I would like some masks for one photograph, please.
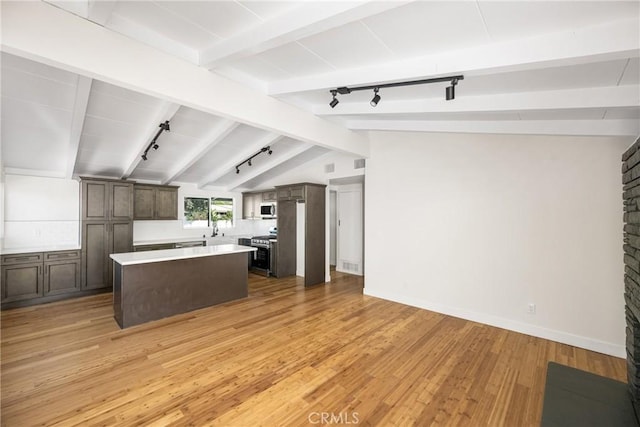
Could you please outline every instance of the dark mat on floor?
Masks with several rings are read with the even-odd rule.
[[[597,426],[620,427],[638,427],[627,384],[570,367],[549,361],[546,380],[541,427]]]

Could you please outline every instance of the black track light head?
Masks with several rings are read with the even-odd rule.
[[[144,161],[148,160],[147,159],[147,157],[146,153],[141,156],[141,157],[143,160]]]
[[[153,147],[154,150],[156,150],[160,147],[159,146],[158,144],[154,144]]]
[[[169,121],[165,121],[165,122],[160,124],[159,127],[166,131],[170,131],[170,128]]]
[[[339,102],[340,101],[336,98],[337,94],[337,90],[330,90],[330,94],[331,93],[333,98],[332,99],[329,104],[331,108],[335,108],[335,107]]]
[[[268,151],[269,156],[270,155],[274,152],[270,149]]]
[[[381,98],[379,94],[378,95],[379,88],[374,88],[374,96],[370,102],[370,104],[372,107],[376,107],[379,102]]]
[[[455,99],[455,89],[453,85],[451,86],[446,87],[446,99],[447,101]]]
[[[455,78],[451,80],[451,86],[446,87],[446,100],[451,100],[455,99],[455,87],[458,83],[458,79]]]
[[[248,162],[248,166],[252,166],[252,163],[250,159]]]
[[[237,166],[236,168],[236,174],[239,174],[240,172],[239,168]]]

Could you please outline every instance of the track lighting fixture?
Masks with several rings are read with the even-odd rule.
[[[447,87],[445,92],[446,96],[446,100],[453,100],[455,97],[455,87],[459,80],[454,78],[451,82],[451,85]]]
[[[379,88],[377,87],[375,88],[374,89],[374,96],[370,102],[370,104],[372,107],[376,107],[381,98],[379,94],[378,95]]]
[[[335,107],[339,102],[340,101],[336,98],[337,94],[337,91],[335,90],[331,90],[333,91],[330,91],[333,97],[329,104],[332,107],[330,108],[335,108]]]
[[[235,166],[236,174],[239,174],[240,172],[239,168],[244,164],[248,164],[248,166],[252,166],[252,159],[259,155],[260,154],[266,152],[270,155],[271,155],[273,151],[272,151],[270,146],[266,146],[260,149],[260,150],[243,161],[237,165]]]
[[[159,147],[158,143],[157,145],[157,140],[160,135],[163,131],[170,131],[170,127],[169,122],[168,120],[159,125],[160,128],[154,137],[146,148],[141,156],[141,157],[145,162],[148,158],[148,153],[151,148],[155,149],[156,151]]]
[[[381,98],[378,92],[380,88],[387,88],[405,86],[443,82],[450,82],[450,86],[446,87],[445,96],[447,101],[455,99],[455,87],[459,81],[464,79],[464,75],[457,75],[455,76],[451,76],[434,78],[410,81],[390,83],[373,85],[356,87],[338,87],[329,91],[332,96],[332,99],[329,104],[334,109],[340,101],[336,98],[338,94],[343,95],[349,94],[354,91],[367,90],[374,89],[374,96],[370,103],[372,107],[376,107]]]

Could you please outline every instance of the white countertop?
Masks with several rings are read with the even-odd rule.
[[[77,250],[81,249],[80,245],[74,244],[76,245],[54,245],[38,247],[20,248],[4,248],[0,249],[0,254],[6,255],[26,253],[49,252],[58,251]]]
[[[111,254],[110,258],[121,265],[128,265],[157,262],[167,261],[200,257],[213,256],[256,251],[256,248],[234,244],[222,244],[224,245],[205,246],[151,251]]]

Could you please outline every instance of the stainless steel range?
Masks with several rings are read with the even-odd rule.
[[[252,270],[257,273],[268,275],[270,275],[272,268],[271,262],[272,260],[272,256],[271,251],[272,243],[277,237],[277,229],[273,226],[269,235],[255,236],[251,238],[251,246],[257,248],[257,250],[254,254],[252,265]]]

